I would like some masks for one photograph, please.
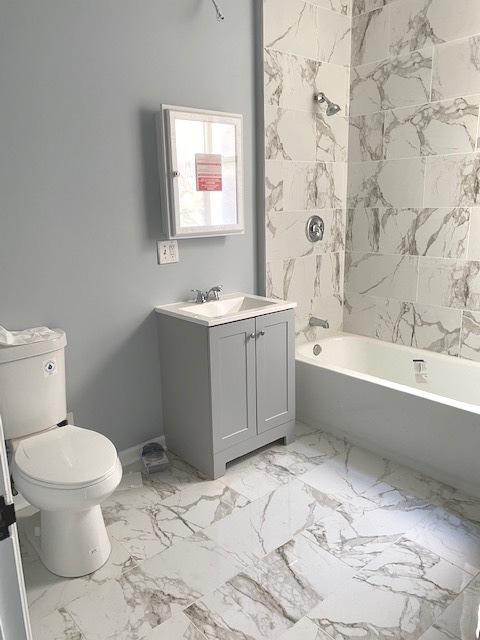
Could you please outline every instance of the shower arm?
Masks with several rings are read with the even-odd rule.
[[[220,9],[220,8],[216,0],[211,0],[214,6],[216,13],[217,21],[221,22],[222,21],[226,18]]]

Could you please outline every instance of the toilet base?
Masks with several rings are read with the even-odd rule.
[[[111,551],[111,544],[106,529],[100,506],[99,505],[80,511],[40,511],[40,539],[36,545],[41,561],[50,572],[62,577],[78,577],[89,574],[97,570],[107,562]]]

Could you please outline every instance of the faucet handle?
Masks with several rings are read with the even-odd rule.
[[[206,302],[206,294],[200,290],[198,289],[193,289],[191,290],[195,295],[195,301],[198,305],[199,304]]]

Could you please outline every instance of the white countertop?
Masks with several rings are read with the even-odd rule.
[[[214,301],[198,304],[192,301],[182,302],[159,306],[154,309],[158,313],[174,317],[210,327],[228,323],[295,308],[297,303],[243,293],[233,293],[231,294],[221,295],[219,301]],[[229,305],[233,310],[228,312]],[[222,312],[221,307],[228,309]]]

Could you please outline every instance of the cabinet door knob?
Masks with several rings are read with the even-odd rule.
[[[251,333],[249,336],[250,339],[255,339],[256,337],[255,333]]]
[[[262,329],[259,333],[260,336],[264,336],[265,335],[265,331],[263,330]]]

